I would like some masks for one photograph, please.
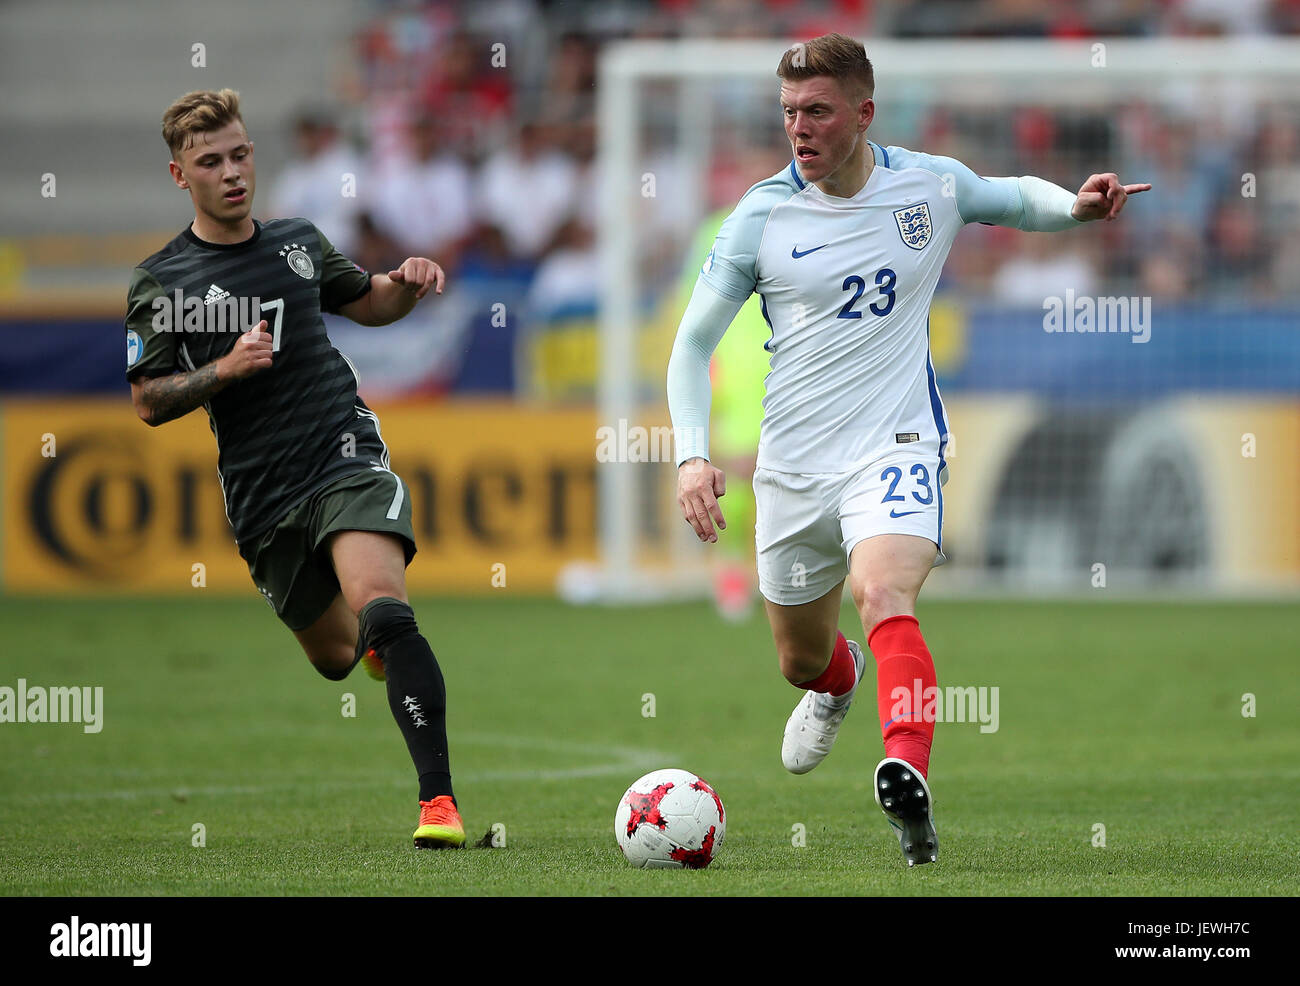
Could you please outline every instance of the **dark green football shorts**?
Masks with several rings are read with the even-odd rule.
[[[239,548],[256,586],[290,630],[305,630],[327,610],[341,589],[325,544],[330,533],[352,530],[382,532],[396,535],[403,543],[407,565],[416,553],[409,493],[396,473],[366,469],[335,480],[299,502],[277,525]]]

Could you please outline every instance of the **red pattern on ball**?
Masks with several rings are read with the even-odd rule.
[[[668,821],[662,815],[660,804],[669,790],[674,786],[671,781],[659,785],[650,792],[645,794],[629,791],[623,802],[631,807],[631,813],[627,825],[626,835],[630,838],[642,823],[651,824],[662,831],[666,826]]]

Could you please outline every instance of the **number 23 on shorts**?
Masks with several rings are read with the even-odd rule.
[[[925,465],[918,462],[911,466],[908,473],[914,482],[914,487],[909,493],[918,505],[927,506],[933,502],[934,496],[929,471]],[[904,477],[903,470],[897,466],[889,466],[883,470],[880,476],[881,481],[890,483],[881,503],[909,502],[907,495],[898,493],[897,490]],[[899,512],[896,508],[891,508],[890,517],[897,518],[921,511],[917,510]]]

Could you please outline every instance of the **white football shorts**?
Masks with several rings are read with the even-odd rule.
[[[948,477],[935,456],[920,452],[892,449],[862,468],[845,473],[795,474],[756,468],[753,480],[756,503],[756,555],[760,591],[765,598],[778,605],[800,605],[822,597],[848,575],[848,560],[855,546],[870,537],[891,532],[926,537],[937,546],[936,567],[947,560],[942,551],[942,484]]]

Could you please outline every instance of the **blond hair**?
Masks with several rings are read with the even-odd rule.
[[[858,41],[842,34],[832,33],[793,46],[784,53],[777,70],[778,77],[785,81],[800,80],[821,76],[828,76],[837,79],[847,91],[864,93],[862,99],[874,96],[874,74],[872,64],[866,55],[864,46]]]
[[[190,147],[197,135],[221,129],[235,120],[244,125],[239,109],[239,93],[226,87],[219,91],[203,90],[191,92],[172,103],[162,115],[162,135],[171,152],[173,160],[177,160],[180,152]]]

